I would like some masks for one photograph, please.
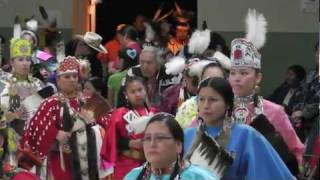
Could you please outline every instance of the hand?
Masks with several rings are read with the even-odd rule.
[[[135,149],[142,149],[142,143],[141,139],[138,139],[134,140],[130,140],[129,143],[129,147]]]
[[[70,139],[71,133],[60,130],[59,130],[57,135],[56,138],[60,143],[64,143],[69,137]]]

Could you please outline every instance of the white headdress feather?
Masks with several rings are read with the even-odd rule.
[[[220,63],[223,68],[230,70],[231,66],[231,62],[230,58],[225,55],[222,53],[218,51],[217,50],[211,58],[215,59],[216,60]]]
[[[22,29],[20,23],[16,23],[18,24],[14,24],[13,31],[13,38],[15,39],[19,39],[21,35]]]
[[[189,53],[194,54],[201,54],[208,48],[210,41],[210,30],[207,29],[203,31],[197,30],[193,33],[190,39],[188,44],[189,48],[189,50],[188,48]]]
[[[145,30],[146,36],[145,40],[148,42],[152,42],[153,41],[155,37],[155,33],[152,27],[149,23],[144,22],[144,25],[146,29]]]
[[[38,22],[33,18],[29,20],[26,22],[26,28],[31,31],[36,32],[37,32],[38,28]]]
[[[198,76],[200,79],[200,77],[202,73],[203,68],[207,65],[211,63],[215,63],[213,61],[209,60],[202,60],[195,62],[190,65],[189,67],[189,71],[188,75],[192,77],[194,76]]]
[[[165,64],[166,70],[166,74],[169,74],[176,75],[180,73],[185,69],[186,65],[186,61],[183,57],[177,56],[176,56],[172,58]]]
[[[248,12],[246,19],[246,33],[247,33],[245,38],[248,40],[258,49],[262,48],[265,43],[266,39],[267,26],[267,22],[263,14],[257,13],[255,9],[249,9]]]

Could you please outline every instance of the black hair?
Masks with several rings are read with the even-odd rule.
[[[299,65],[293,65],[289,67],[288,66],[288,70],[289,70],[293,71],[296,75],[297,79],[299,82],[305,79],[306,75],[305,68],[304,70],[303,66]]]
[[[131,83],[136,81],[139,82],[144,85],[144,81],[143,78],[142,78],[138,76],[128,76],[127,78],[126,76],[124,87],[125,87],[125,91],[126,91],[130,83],[131,85]]]
[[[175,141],[181,142],[182,148],[183,148],[184,137],[184,133],[183,130],[179,124],[178,121],[176,121],[174,116],[168,113],[157,113],[152,117],[148,123],[147,122],[146,129],[147,129],[149,125],[155,122],[163,122],[168,128]],[[169,179],[172,180],[179,174],[180,170],[180,168],[178,160],[177,160],[174,166],[173,172],[171,174]],[[137,180],[141,180],[143,177],[148,167],[149,166],[145,166],[137,178]],[[183,149],[180,155],[180,158],[182,158],[183,154]]]
[[[122,71],[132,67],[138,64],[138,52],[135,51],[137,50],[130,48],[123,48],[125,49],[121,49],[118,54],[119,56],[119,58],[123,59],[123,66],[121,70]],[[135,56],[134,54],[135,52]]]
[[[222,72],[225,79],[227,78],[227,71],[222,67],[220,63],[216,63],[212,62],[214,63],[210,63],[205,66],[202,70],[201,75],[201,79],[203,79],[204,72],[208,69],[214,67],[215,67],[219,68]]]
[[[54,31],[46,30],[45,37],[45,46],[51,46],[58,42],[62,39],[62,32],[60,31]]]
[[[315,51],[319,51],[319,40],[315,45]]]
[[[189,74],[190,70],[188,69],[182,73],[184,74],[184,75],[190,78],[191,78],[191,82],[192,86],[197,87],[199,82],[199,80],[198,76],[190,76]]]
[[[219,77],[211,77],[200,82],[200,84],[198,90],[198,94],[202,88],[209,87],[220,94],[222,98],[223,98],[226,105],[229,106],[229,109],[227,110],[229,115],[231,116],[233,110],[234,94],[232,90],[232,88],[230,84],[226,79]]]
[[[135,41],[139,40],[137,39],[138,37],[138,33],[134,27],[130,25],[126,25],[126,26],[122,28],[118,31],[117,32],[123,36],[125,36],[134,41]]]
[[[65,52],[66,56],[74,56],[75,54],[75,50],[76,52],[77,45],[80,41],[80,39],[75,39],[77,38],[73,39],[67,42],[65,48]]]
[[[210,35],[210,42],[208,48],[209,49],[216,50],[214,51],[221,50],[222,53],[229,57],[230,57],[230,50],[226,43],[225,39],[220,34],[216,32],[211,32]]]
[[[100,92],[99,94],[104,97],[106,98],[107,94],[106,90],[106,86],[102,79],[102,78],[95,76],[88,79],[88,80],[95,89],[96,91]]]
[[[130,22],[134,23],[134,21],[135,23],[138,17],[142,17],[145,18],[145,16],[144,15],[140,13],[136,13],[135,15],[131,17]]]

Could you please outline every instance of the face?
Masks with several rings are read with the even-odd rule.
[[[293,85],[296,81],[296,77],[297,78],[295,73],[291,70],[288,70],[286,76],[286,81],[289,85]]]
[[[257,73],[253,68],[244,67],[242,68],[235,68],[231,69],[229,77],[229,81],[232,87],[234,94],[241,97],[247,96],[253,93],[255,86],[259,84],[261,80],[262,76],[262,74],[261,73]]]
[[[225,78],[224,74],[221,68],[217,67],[209,67],[211,68],[207,68],[203,73],[202,80],[205,79],[209,78],[210,77],[220,77]]]
[[[210,87],[203,87],[205,88],[201,88],[198,94],[198,100],[199,116],[203,118],[205,122],[205,123],[214,125],[222,123],[225,116],[225,114],[227,110],[227,106],[223,98],[218,92],[214,90]]]
[[[146,91],[144,85],[139,81],[134,81],[130,83],[129,83],[127,87],[126,88],[125,95],[127,96],[128,100],[129,101],[131,105],[136,106],[140,106],[144,104],[146,96]]]
[[[175,141],[172,135],[169,130],[169,129],[164,122],[153,122],[147,126],[143,140],[143,147],[145,155],[147,160],[151,165],[152,167],[161,168],[167,167],[171,165],[177,158],[178,154],[182,153],[182,143],[178,141]]]
[[[137,31],[143,31],[145,29],[144,22],[144,17],[142,16],[137,16],[133,24]]]
[[[176,38],[179,40],[184,41],[188,39],[188,33],[189,29],[185,27],[179,27],[179,25],[176,29]]]
[[[65,93],[72,93],[77,92],[78,88],[78,73],[65,73],[67,74],[63,74],[57,77],[57,84],[60,90]]]
[[[150,78],[156,76],[157,72],[158,72],[159,66],[156,59],[154,54],[150,52],[144,52],[140,54],[139,64],[141,65],[141,71],[144,77]]]
[[[30,70],[31,63],[31,59],[30,57],[22,56],[23,57],[18,57],[14,58],[11,62],[11,64],[13,68],[13,73],[14,73],[21,76],[27,76],[29,74]]]
[[[46,68],[42,67],[41,69],[40,67],[40,73],[41,75],[45,81],[48,80],[49,74],[48,70]]]
[[[97,91],[95,89],[89,81],[87,81],[84,86],[83,92],[86,96],[90,97]]]
[[[80,40],[77,45],[75,52],[75,56],[78,57],[82,57],[80,56],[84,57],[89,55],[92,54],[93,50],[84,42]]]

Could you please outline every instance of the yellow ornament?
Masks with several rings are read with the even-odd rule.
[[[10,44],[10,57],[13,58],[24,56],[31,57],[32,53],[32,49],[31,42],[27,40],[23,39],[11,39]]]

